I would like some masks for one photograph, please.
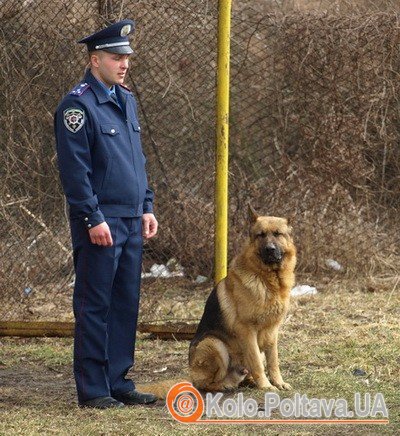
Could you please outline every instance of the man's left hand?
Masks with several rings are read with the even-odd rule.
[[[157,232],[158,227],[158,223],[153,213],[144,213],[142,217],[143,238],[148,239],[149,239],[155,236]]]

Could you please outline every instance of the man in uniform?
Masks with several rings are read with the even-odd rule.
[[[132,52],[128,37],[134,28],[133,20],[123,20],[79,41],[87,45],[91,64],[81,83],[73,88],[58,106],[55,116],[55,130],[60,178],[69,205],[71,230],[76,278],[73,300],[74,313],[76,322],[74,346],[74,369],[79,405],[85,407],[104,408],[153,403],[157,399],[154,395],[136,392],[134,382],[125,378],[133,362],[138,312],[143,237],[149,239],[157,233],[157,222],[153,214],[153,193],[148,187],[145,166],[146,161],[142,151],[136,102],[132,94],[123,84],[128,67],[128,58]]]

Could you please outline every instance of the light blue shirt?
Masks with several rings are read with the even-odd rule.
[[[96,79],[98,82],[106,92],[108,96],[111,96],[111,94],[115,94],[115,95],[117,99],[118,105],[121,109],[121,106],[117,95],[115,89],[115,85],[114,85],[110,88],[105,84],[101,81]]]
[[[115,94],[115,85],[114,85],[110,88],[104,83],[96,78],[96,79],[98,82],[106,92],[109,96],[114,92]]]

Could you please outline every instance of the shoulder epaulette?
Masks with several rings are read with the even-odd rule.
[[[71,95],[80,96],[88,89],[90,88],[90,84],[89,84],[85,82],[74,87],[69,94]]]
[[[130,92],[131,92],[131,89],[127,86],[124,84],[120,84],[120,86]]]

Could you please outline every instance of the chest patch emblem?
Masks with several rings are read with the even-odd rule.
[[[70,132],[75,133],[79,131],[83,126],[85,121],[85,114],[83,110],[82,109],[74,108],[69,108],[63,111],[64,118],[64,124],[65,126]]]

